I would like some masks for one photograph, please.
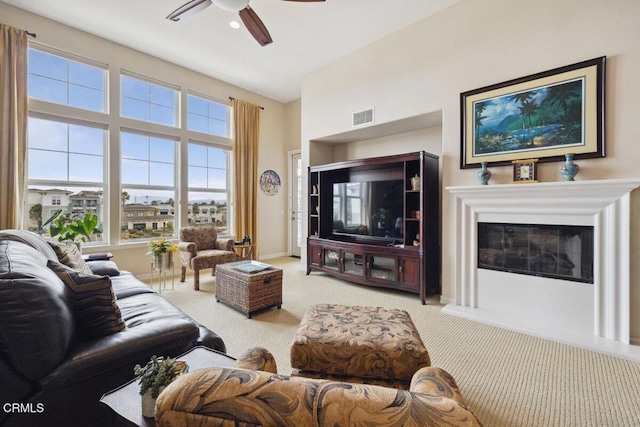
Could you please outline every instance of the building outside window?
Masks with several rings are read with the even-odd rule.
[[[192,210],[188,218],[188,224],[213,223],[220,234],[229,234],[228,223],[230,193],[228,185],[229,179],[229,150],[221,147],[209,146],[194,142],[190,142],[188,146],[188,177],[189,199]]]
[[[144,133],[121,132],[121,170],[123,194],[128,198],[123,205],[123,217],[127,217],[128,211],[137,213],[136,222],[128,221],[123,221],[121,239],[127,239],[154,238],[160,236],[174,237],[175,227],[175,219],[173,214],[163,214],[160,205],[172,204],[176,196],[176,173],[175,163],[176,141]],[[158,222],[167,224],[159,229]]]

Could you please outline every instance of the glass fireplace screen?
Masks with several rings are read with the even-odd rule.
[[[542,225],[534,225],[491,223],[478,223],[478,267],[480,268],[575,281],[593,284],[593,261],[594,255],[593,226]]]

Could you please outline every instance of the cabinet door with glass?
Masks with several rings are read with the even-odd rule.
[[[324,268],[333,270],[340,271],[341,250],[335,249],[323,248],[323,264]]]
[[[368,278],[368,280],[386,283],[393,283],[397,282],[397,275],[396,271],[397,260],[395,256],[372,254],[366,254],[366,263]]]
[[[343,269],[342,273],[362,277],[364,277],[364,258],[362,253],[354,253],[344,249],[342,256],[343,265]]]

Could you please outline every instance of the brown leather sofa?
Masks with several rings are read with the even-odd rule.
[[[199,344],[225,353],[225,344],[217,334],[200,325],[128,272],[119,271],[115,263],[103,260],[87,262],[94,275],[109,275],[119,310],[126,326],[124,330],[107,335],[88,339],[79,338],[68,288],[47,265],[48,260],[58,261],[56,254],[46,242],[35,234],[18,230],[0,230],[0,377],[2,384],[0,388],[0,426],[108,426],[114,423],[114,415],[98,401],[103,394],[132,379],[134,365],[147,362],[152,355],[176,356]]]

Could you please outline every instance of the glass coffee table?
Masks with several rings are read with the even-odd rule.
[[[155,427],[156,425],[154,418],[146,418],[142,416],[142,411],[141,396],[139,393],[139,380],[136,378],[117,388],[104,394],[99,401],[109,407],[116,415],[115,425],[122,426],[132,426]],[[236,360],[230,356],[203,346],[198,346],[181,355],[175,359],[185,361],[189,367],[189,372],[208,367],[234,367]]]

